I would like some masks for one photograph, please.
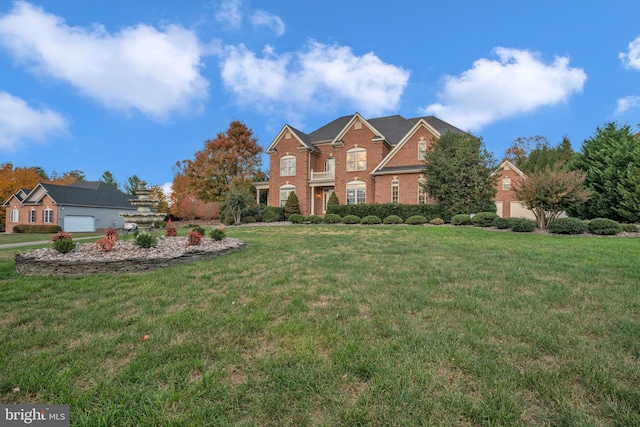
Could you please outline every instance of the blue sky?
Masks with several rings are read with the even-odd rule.
[[[172,182],[175,162],[193,157],[207,139],[225,131],[232,120],[244,121],[265,149],[285,123],[308,133],[340,116],[360,112],[366,119],[398,114],[408,118],[431,114],[480,136],[499,160],[516,137],[542,135],[554,144],[567,134],[576,149],[601,126],[611,121],[636,127],[640,122],[640,2],[635,1],[416,1],[326,0],[320,1],[250,0],[113,0],[108,2],[37,0],[0,3],[0,163],[12,162],[14,166],[39,166],[49,173],[81,169],[89,180],[96,180],[108,169],[121,183],[134,174],[155,186]],[[269,168],[266,155],[262,167]]]

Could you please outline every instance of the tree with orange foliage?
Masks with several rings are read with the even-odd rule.
[[[243,123],[239,121],[232,121],[226,133],[219,133],[216,138],[205,141],[204,148],[196,153],[194,160],[184,161],[184,173],[189,182],[189,187],[198,198],[204,202],[216,202],[223,201],[229,188],[233,184],[240,186],[249,186],[261,163],[260,153],[264,150],[257,144],[257,139],[253,137],[253,132]]]

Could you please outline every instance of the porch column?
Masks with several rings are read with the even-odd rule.
[[[314,215],[315,213],[315,187],[311,187],[311,211],[310,215]]]

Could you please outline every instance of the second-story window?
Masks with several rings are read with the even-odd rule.
[[[280,159],[280,176],[296,176],[296,160],[295,156],[285,156]]]
[[[419,141],[418,144],[418,158],[420,161],[424,161],[426,156],[427,148],[427,142],[425,141]]]
[[[507,178],[503,178],[502,183],[502,189],[505,190],[510,190],[511,188],[511,180],[508,176]]]
[[[366,171],[366,150],[362,148],[353,148],[355,149],[348,150],[346,156],[346,171]]]

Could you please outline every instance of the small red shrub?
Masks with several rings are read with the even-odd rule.
[[[177,231],[176,227],[169,225],[168,225],[165,232],[166,237],[176,237],[177,235]]]
[[[49,241],[56,242],[59,240],[69,239],[70,241],[72,238],[72,237],[70,233],[64,231],[60,231],[52,236]]]
[[[115,248],[117,238],[116,236],[116,240],[110,238],[106,236],[105,237],[95,242],[94,246],[99,249],[101,249],[107,252],[113,251],[114,247]]]
[[[187,245],[190,246],[195,245],[199,245],[201,241],[202,235],[200,232],[196,231],[190,231],[188,235],[188,241]]]
[[[109,239],[114,241],[114,242],[118,240],[119,238],[117,231],[113,228],[107,228],[105,231],[105,238]]]

